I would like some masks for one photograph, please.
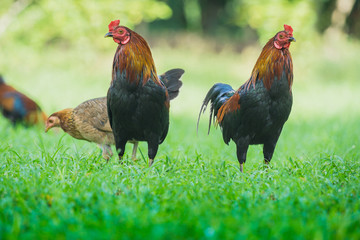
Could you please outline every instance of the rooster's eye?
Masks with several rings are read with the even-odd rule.
[[[124,31],[123,30],[119,30],[119,34],[123,34]]]
[[[279,37],[281,39],[285,38],[284,37],[284,35],[280,34]]]

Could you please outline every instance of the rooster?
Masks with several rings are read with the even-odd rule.
[[[290,43],[294,41],[293,30],[290,25],[284,25],[284,30],[279,32],[266,43],[255,65],[249,79],[236,92],[230,85],[219,83],[215,84],[208,92],[201,107],[199,115],[198,124],[201,114],[205,112],[207,105],[211,102],[209,126],[210,132],[211,121],[216,118],[215,124],[219,124],[222,130],[224,143],[228,144],[231,138],[235,143],[237,148],[237,157],[240,164],[240,171],[243,172],[243,165],[246,161],[247,150],[249,145],[263,144],[263,150],[264,160],[267,165],[271,161],[276,144],[282,130],[284,124],[287,120],[291,110],[293,98],[292,99],[293,68],[291,55],[289,51]]]
[[[27,126],[34,125],[40,123],[44,123],[48,117],[46,115],[36,103],[31,99],[5,83],[1,75],[0,77],[0,109],[3,115],[7,118],[14,124],[21,123]]]
[[[109,31],[104,37],[111,37],[118,45],[114,58],[112,73],[112,79],[107,96],[107,104],[110,123],[114,133],[116,147],[120,161],[124,154],[126,142],[130,140],[139,141],[146,141],[148,145],[149,166],[151,166],[158,150],[158,146],[162,143],[167,135],[169,126],[169,115],[170,99],[174,94],[177,95],[181,84],[177,80],[167,84],[172,85],[166,87],[163,81],[157,75],[155,66],[150,49],[145,39],[135,32],[124,26],[119,26],[121,20],[115,20],[108,25]]]

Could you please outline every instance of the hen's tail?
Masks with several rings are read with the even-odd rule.
[[[197,125],[197,130],[198,128],[199,122],[201,114],[205,112],[207,106],[211,101],[210,108],[210,115],[208,133],[209,134],[212,121],[214,121],[219,109],[220,109],[223,104],[235,93],[235,91],[231,86],[227,84],[217,83],[209,90],[204,100],[200,110]]]
[[[180,79],[182,75],[183,75],[185,71],[182,69],[172,69],[168,71],[159,76],[160,80],[164,83],[168,91],[170,100],[171,100],[177,97],[179,93],[179,90],[182,85],[182,81]]]

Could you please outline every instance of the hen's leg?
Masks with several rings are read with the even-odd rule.
[[[102,150],[102,155],[104,159],[108,161],[111,157],[113,154],[110,146],[105,144],[101,145],[99,143],[99,146]]]
[[[138,143],[139,142],[135,141],[133,146],[132,159],[132,160],[136,160],[136,156],[138,145]]]
[[[148,142],[148,153],[149,161],[149,165],[150,167],[153,163],[153,162],[158,150],[158,145],[159,147],[158,141],[153,141],[155,142]]]
[[[241,144],[237,144],[237,157],[240,164],[240,171],[243,172],[243,165],[246,161],[246,158],[248,147],[247,143],[246,145]]]

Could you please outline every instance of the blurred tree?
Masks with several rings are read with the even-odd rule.
[[[142,26],[161,31],[169,32],[181,30],[188,30],[240,42],[253,42],[258,36],[263,44],[273,34],[274,30],[280,30],[283,24],[289,24],[302,31],[296,31],[297,37],[306,37],[309,33],[317,31],[322,33],[327,29],[336,25],[338,29],[345,30],[352,35],[360,38],[360,0],[321,0],[317,1],[307,0],[134,0],[130,1],[120,0],[105,0],[99,1],[77,0],[63,0],[59,1],[47,0],[0,0],[0,40],[5,41],[4,35],[6,34],[6,40],[41,48],[45,45],[59,44],[63,46],[89,44],[103,46],[104,43],[102,37],[107,28],[108,23],[114,19],[120,19],[122,24],[132,28],[142,23]]]
[[[317,29],[322,33],[331,25],[332,21],[332,15],[336,7],[336,0],[320,0],[322,1],[318,1],[316,5],[317,11],[317,16],[318,14],[317,21]]]
[[[170,1],[164,1],[172,10],[172,16],[166,19],[157,19],[150,23],[149,22],[149,27],[155,29],[170,29],[174,30],[185,29],[187,28],[187,20],[185,16],[185,14],[184,1],[174,1],[168,0]]]
[[[248,25],[252,28],[256,30],[262,44],[264,44],[269,38],[273,36],[274,31],[283,29],[283,24],[288,24],[292,26],[296,34],[295,38],[305,38],[312,32],[314,32],[314,27],[317,18],[315,10],[315,1],[309,0],[247,0],[234,0],[235,2],[233,6],[234,12],[234,17],[233,21],[239,26],[244,26]]]
[[[360,0],[336,0],[332,3],[331,11],[327,14],[331,16],[327,18],[327,23],[319,30],[335,33],[347,33],[355,37],[359,37],[360,31],[359,17],[360,17]],[[324,18],[318,17],[318,24]],[[330,23],[328,22],[330,18]]]
[[[201,22],[202,30],[206,33],[212,33],[222,25],[224,25],[224,21],[226,21],[225,7],[230,0],[199,0],[199,3],[201,11]]]
[[[0,1],[6,1],[6,4],[0,6],[1,18],[5,16],[12,15],[14,5],[21,2],[26,2],[24,10],[17,15],[16,18],[12,17],[7,30],[7,38],[30,45],[34,47],[41,47],[47,44],[61,43],[66,45],[73,44],[87,44],[90,42],[93,44],[102,44],[103,40],[101,37],[107,30],[107,26],[110,21],[114,19],[121,19],[121,24],[132,27],[142,22],[151,22],[158,18],[163,19],[169,18],[172,13],[171,8],[164,2],[156,0],[138,0],[126,1],[106,0],[98,1],[76,0],[64,0],[60,1],[44,0],[18,0],[14,1],[4,0]]]
[[[4,4],[2,8],[0,8],[0,11],[3,12],[0,18],[0,37],[6,30],[11,23],[16,18],[18,14],[22,11],[29,5],[32,3],[32,0],[19,0],[15,1],[3,0],[2,4]]]
[[[349,34],[358,38],[360,38],[360,0],[356,0],[349,15],[347,17],[346,21],[347,31]]]

